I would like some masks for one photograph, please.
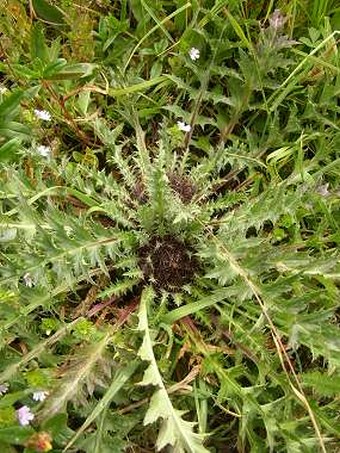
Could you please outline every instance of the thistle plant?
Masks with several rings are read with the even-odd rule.
[[[242,5],[217,3],[209,7],[173,3],[171,13],[161,1],[153,8],[145,2],[122,2],[119,21],[114,8],[95,20],[88,9],[82,10],[85,18],[81,25],[76,22],[75,7],[64,2],[58,7],[44,1],[30,3],[32,22],[19,1],[16,15],[27,25],[18,40],[22,54],[7,40],[3,48],[8,64],[0,65],[9,91],[1,94],[0,266],[1,282],[0,327],[1,354],[0,387],[0,447],[5,451],[59,451],[68,452],[145,451],[204,452],[217,451],[260,452],[335,451],[338,440],[339,347],[338,156],[338,66],[335,36],[328,20],[318,36],[310,29],[308,39],[289,32],[292,17],[277,10],[248,12]],[[73,34],[72,23],[88,37],[80,47]],[[9,37],[11,16],[3,16],[2,31]],[[247,20],[257,31],[246,34]],[[61,47],[61,36],[68,40],[68,50]],[[92,61],[86,61],[87,49],[93,49]],[[50,39],[46,38],[45,22],[49,23]],[[27,50],[25,37],[31,40]]]

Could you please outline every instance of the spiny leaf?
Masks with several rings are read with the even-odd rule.
[[[0,382],[4,382],[11,379],[9,378],[16,374],[19,369],[28,363],[33,359],[40,356],[49,347],[59,340],[72,328],[82,319],[78,317],[78,319],[64,326],[60,329],[53,335],[49,338],[44,341],[40,342],[37,346],[25,355],[17,362],[7,367],[0,375]]]
[[[144,420],[145,425],[156,422],[160,417],[162,421],[156,444],[158,451],[170,444],[176,452],[203,453],[209,452],[203,445],[203,436],[196,433],[192,430],[196,423],[184,420],[182,417],[185,412],[174,408],[168,394],[162,379],[153,350],[153,342],[148,324],[147,305],[152,303],[154,296],[153,290],[149,287],[143,293],[140,306],[138,330],[144,332],[144,337],[143,342],[138,354],[143,359],[151,363],[145,372],[141,385],[153,385],[159,387],[151,398],[149,407]]]
[[[79,437],[102,412],[107,409],[110,403],[116,394],[120,391],[122,387],[132,375],[138,367],[138,362],[132,362],[132,363],[118,371],[113,378],[112,382],[110,386],[107,390],[105,394],[97,404],[91,413],[87,418],[83,424],[69,442],[63,451],[65,452],[69,450],[70,448]]]
[[[196,423],[187,421],[182,418],[186,411],[181,411],[174,408],[168,395],[164,387],[155,392],[150,401],[149,408],[145,416],[144,423],[145,425],[156,422],[159,418],[163,418],[156,444],[158,452],[168,445],[173,445],[175,452],[202,453],[207,453],[208,451],[202,444],[203,436],[193,432],[193,428]]]
[[[56,391],[48,398],[44,407],[38,417],[43,420],[50,418],[62,410],[68,401],[75,398],[81,391],[86,379],[92,375],[95,367],[103,358],[107,345],[111,340],[111,334],[109,333],[100,341],[95,343],[86,349],[81,350],[80,356],[73,359],[77,362],[68,372],[65,378],[61,380]]]
[[[311,387],[319,394],[325,396],[335,396],[340,394],[340,376],[336,374],[333,375],[319,372],[320,371],[312,371],[310,372],[304,373],[303,378],[303,382],[305,386]]]

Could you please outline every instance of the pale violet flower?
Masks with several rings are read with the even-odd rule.
[[[33,414],[28,406],[22,406],[21,408],[16,411],[17,418],[21,426],[26,426],[30,424],[30,420],[31,422],[34,418],[34,414]]]
[[[192,61],[195,61],[199,59],[200,57],[200,53],[199,49],[198,49],[194,47],[192,47],[189,51],[189,55]]]
[[[0,384],[0,396],[5,395],[3,394],[7,393],[9,387],[5,382],[4,384]]]
[[[283,27],[288,18],[283,15],[279,9],[276,9],[271,16],[270,15],[269,22],[271,27],[277,30]]]
[[[36,149],[37,153],[44,157],[50,157],[51,155],[52,150],[51,149],[49,146],[39,145]]]
[[[46,398],[48,396],[48,392],[44,391],[37,391],[33,393],[32,399],[35,401],[43,402]]]
[[[190,132],[191,128],[191,126],[190,125],[185,123],[186,122],[178,121],[177,124],[178,128],[182,131],[186,132]]]
[[[34,286],[34,282],[30,274],[31,273],[27,273],[23,276],[23,280],[25,285],[26,286],[30,288],[32,288]]]
[[[34,112],[35,116],[39,119],[46,121],[51,121],[51,115],[48,111],[35,109]]]

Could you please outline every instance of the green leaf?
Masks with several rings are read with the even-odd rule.
[[[43,29],[41,23],[37,23],[33,25],[31,35],[31,56],[32,60],[38,58],[42,61],[49,61],[48,56],[48,49],[45,40]]]
[[[15,375],[19,369],[29,362],[35,357],[37,357],[44,352],[45,352],[48,347],[67,333],[69,329],[73,328],[82,318],[77,318],[77,319],[65,326],[60,329],[53,335],[47,339],[43,342],[37,344],[37,346],[30,351],[16,362],[5,368],[5,370],[0,373],[0,382],[4,382],[9,381],[11,377]]]
[[[159,418],[163,419],[156,443],[157,451],[160,451],[168,445],[173,446],[176,452],[203,453],[207,453],[208,451],[202,444],[203,436],[193,432],[193,428],[196,423],[187,421],[182,418],[186,411],[181,411],[174,408],[168,395],[164,387],[155,392],[150,401],[149,408],[145,416],[144,423],[145,425],[156,422]]]
[[[12,160],[16,157],[18,151],[20,146],[21,140],[17,138],[13,138],[0,147],[0,162],[2,162]]]
[[[109,88],[108,93],[108,95],[114,97],[125,96],[125,95],[147,90],[155,85],[159,85],[165,81],[168,85],[169,83],[169,78],[166,76],[161,75],[163,76],[156,77],[152,79],[148,80],[129,86],[128,86],[121,88]]]
[[[101,400],[97,404],[91,413],[87,418],[83,424],[69,442],[63,451],[67,451],[74,443],[79,437],[93,422],[105,409],[109,407],[110,403],[115,396],[120,391],[123,386],[130,378],[136,370],[139,364],[137,362],[133,362],[126,367],[119,370],[114,377],[110,386]]]
[[[173,310],[169,312],[163,317],[162,321],[167,324],[172,324],[182,318],[193,314],[206,308],[221,302],[230,295],[232,296],[233,291],[229,289],[223,289],[221,290],[217,290],[208,296]]]
[[[3,453],[15,453],[18,451],[13,448],[15,447],[12,447],[7,444],[1,442],[0,445],[0,451]]]
[[[15,138],[22,140],[26,140],[30,137],[31,129],[25,125],[21,123],[14,121],[2,122],[0,118],[0,136],[2,136],[10,138],[10,139]]]
[[[35,431],[30,427],[26,427],[16,426],[18,427],[13,427],[0,429],[0,442],[3,442],[13,444],[17,444],[19,445],[24,443]]]
[[[3,101],[0,105],[0,117],[3,117],[7,119],[15,113],[19,106],[21,101],[24,97],[25,96],[25,92],[21,90],[18,90],[14,92]]]
[[[47,66],[44,70],[42,76],[42,78],[47,79],[51,78],[55,75],[59,73],[67,64],[67,61],[63,58],[58,58],[58,59]]]
[[[248,48],[250,49],[252,48],[251,44],[242,29],[240,25],[234,17],[227,8],[225,8],[225,12],[227,17],[231,24],[234,29],[235,32],[240,39],[243,45]]]
[[[38,18],[42,20],[56,25],[60,25],[65,23],[64,17],[65,13],[59,8],[53,5],[51,5],[45,0],[32,0],[32,5],[35,13]]]
[[[325,373],[321,373],[320,371],[310,371],[312,372],[307,372],[302,375],[303,379],[303,382],[305,386],[311,387],[320,395],[329,397],[334,396],[340,394],[340,375],[329,375]]]
[[[44,72],[43,78],[47,80],[69,80],[87,77],[91,75],[97,66],[97,65],[89,63],[79,63],[77,64],[60,64],[59,68],[57,65],[56,65],[46,69]]]
[[[27,392],[23,391],[16,391],[18,392],[10,393],[2,397],[0,401],[0,408],[12,407],[11,406],[15,403],[26,396],[27,394]]]
[[[46,402],[43,410],[39,415],[41,419],[46,420],[63,410],[69,400],[73,399],[80,393],[85,381],[91,377],[95,371],[95,368],[98,363],[103,360],[106,348],[111,339],[111,334],[107,334],[101,341],[95,342],[90,346],[81,350],[78,356],[73,359],[73,365],[64,380],[60,381],[59,386],[55,393],[50,396]]]
[[[26,66],[28,65],[18,64],[14,64],[13,67],[14,72],[17,77],[31,80],[38,79],[40,75],[40,71],[37,69],[33,69]]]
[[[70,428],[68,427],[67,422],[68,418],[66,413],[59,413],[41,424],[41,428],[45,431],[50,433],[54,441],[61,444],[65,444],[72,436],[75,432]]]
[[[152,397],[146,414],[144,420],[145,425],[156,422],[160,417],[162,421],[156,444],[157,452],[169,445],[173,446],[176,452],[203,453],[209,452],[202,444],[203,436],[194,432],[193,429],[196,423],[184,420],[182,416],[186,412],[174,408],[166,389],[155,358],[153,348],[153,342],[148,323],[147,306],[152,303],[155,294],[150,286],[143,292],[140,305],[138,330],[143,331],[144,335],[143,343],[138,353],[142,360],[148,361],[150,364],[144,373],[143,379],[140,385],[154,385],[158,388]]]

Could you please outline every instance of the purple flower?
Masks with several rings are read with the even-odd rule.
[[[17,418],[21,426],[25,426],[29,425],[30,421],[31,421],[34,419],[34,415],[31,411],[29,407],[25,405],[16,411]]]
[[[277,30],[282,28],[286,21],[287,21],[287,17],[284,16],[279,9],[276,9],[272,15],[270,16],[269,21],[271,27]]]

